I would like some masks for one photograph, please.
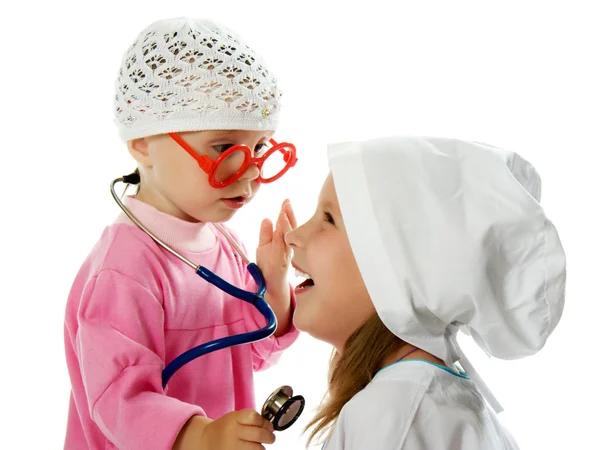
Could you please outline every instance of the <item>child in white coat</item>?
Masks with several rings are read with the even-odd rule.
[[[540,178],[532,166],[518,155],[482,144],[446,139],[416,138],[392,138],[333,145],[328,149],[331,174],[324,184],[315,215],[305,224],[287,234],[286,241],[294,249],[293,265],[308,279],[296,288],[297,307],[294,317],[295,327],[335,346],[331,362],[328,393],[313,422],[311,440],[328,431],[324,450],[475,450],[518,449],[514,439],[500,424],[495,413],[502,409],[456,343],[457,330],[467,332],[491,356],[512,360],[539,352],[558,323],[564,306],[565,256],[556,230],[540,206]]]

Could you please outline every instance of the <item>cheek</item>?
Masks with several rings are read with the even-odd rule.
[[[315,338],[329,343],[337,347],[342,346],[349,336],[361,326],[367,319],[371,317],[375,310],[366,292],[341,289],[334,292],[314,291],[304,297],[299,297],[293,321],[296,327],[300,330],[309,334]]]
[[[190,158],[187,158],[185,152],[183,155],[178,152],[165,152],[158,158],[156,166],[154,168],[155,178],[164,192],[168,192],[171,196],[176,198],[172,200],[188,202],[185,200],[206,196],[212,188],[210,186],[208,182],[208,177],[198,166],[196,162]]]
[[[306,257],[316,285],[305,293],[299,296],[294,321],[297,328],[310,334],[316,338],[330,343],[336,346],[343,345],[346,339],[368,319],[372,316],[375,310],[362,279],[349,244],[346,240],[340,238],[330,233],[316,236],[306,250]]]
[[[158,150],[153,156],[153,165],[152,169],[154,178],[162,184],[167,186],[177,174],[183,172],[181,175],[187,174],[188,170],[183,163],[182,158],[179,152],[169,151],[173,149]]]
[[[321,257],[322,264],[317,268],[319,277],[314,288],[299,298],[295,315],[294,322],[297,328],[310,334],[314,337],[337,346],[341,344],[373,314],[375,310],[361,277],[352,255],[344,252],[330,253],[323,251],[320,255],[329,254],[336,257],[326,260]]]

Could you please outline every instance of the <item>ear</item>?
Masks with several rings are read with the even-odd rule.
[[[149,151],[149,143],[147,138],[138,138],[127,142],[128,150],[130,154],[141,166],[146,167],[152,167],[151,157]]]

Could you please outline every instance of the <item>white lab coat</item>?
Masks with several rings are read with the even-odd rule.
[[[512,450],[519,449],[512,436],[502,427],[496,415],[486,403],[472,380],[451,373],[440,367],[421,360],[405,360],[382,369],[366,388],[353,397],[343,408],[330,438],[325,445],[325,450]]]

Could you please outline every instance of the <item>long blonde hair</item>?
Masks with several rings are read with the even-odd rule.
[[[325,433],[331,430],[343,407],[353,396],[366,387],[376,373],[381,367],[385,358],[405,343],[392,333],[383,323],[376,313],[371,318],[364,323],[358,330],[353,333],[347,341],[341,354],[335,348],[330,359],[328,390],[315,416],[305,428],[305,432],[314,427],[308,439],[308,445],[312,444],[316,439],[324,437]]]

